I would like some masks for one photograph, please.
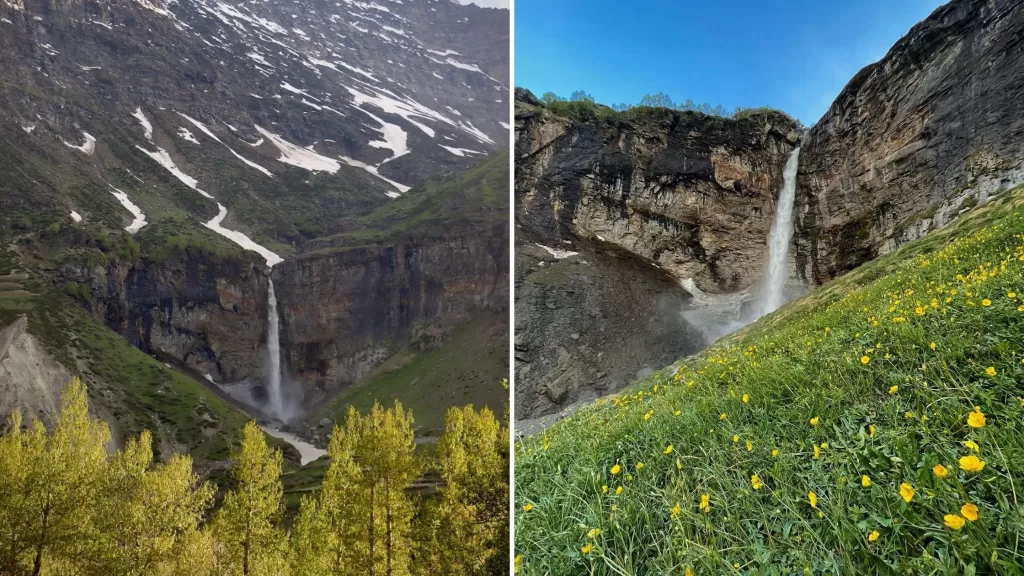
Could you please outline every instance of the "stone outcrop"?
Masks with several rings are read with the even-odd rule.
[[[315,382],[320,392],[330,394],[356,381],[397,351],[413,343],[425,348],[438,344],[449,332],[481,310],[507,310],[509,297],[509,245],[507,221],[483,228],[450,227],[422,234],[411,235],[389,244],[343,248],[327,248],[294,257],[274,268],[273,275],[281,316],[283,362],[289,371],[307,382]]]
[[[48,354],[36,338],[27,331],[27,318],[22,316],[0,330],[0,415],[4,416],[0,424],[0,432],[4,431],[8,423],[7,418],[15,408],[22,411],[23,422],[30,424],[33,418],[39,418],[45,425],[52,425],[60,407],[60,395],[63,388],[71,379],[71,373]]]
[[[797,193],[795,243],[797,271],[803,282],[818,284],[941,226],[965,209],[1005,189],[1024,182],[1024,39],[1024,3],[1019,0],[955,0],[939,8],[896,43],[882,60],[861,70],[846,86],[821,120],[808,132],[801,153]]]

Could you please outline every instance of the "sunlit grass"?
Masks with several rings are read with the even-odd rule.
[[[516,447],[516,548],[521,574],[734,574],[1009,573],[1024,563],[1024,518],[1018,501],[1024,494],[1024,194],[1018,189],[943,229],[818,290],[699,355],[659,373],[612,400],[586,410]]]

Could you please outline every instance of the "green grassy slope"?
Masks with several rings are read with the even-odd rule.
[[[907,573],[926,574],[1016,573],[1023,564],[1024,426],[1024,189],[1018,189],[968,213],[953,224],[826,285],[697,356],[688,359],[516,446],[516,538],[521,574],[855,574]]]

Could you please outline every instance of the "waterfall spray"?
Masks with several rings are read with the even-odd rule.
[[[787,302],[784,293],[789,276],[788,261],[789,246],[793,235],[793,207],[795,199],[796,180],[800,148],[796,147],[790,155],[784,169],[782,190],[780,192],[775,218],[771,229],[769,243],[769,261],[758,298],[756,315],[759,317],[774,311]]]
[[[283,418],[283,412],[281,388],[281,370],[279,336],[279,323],[276,298],[272,279],[270,279],[268,289],[267,345],[269,360],[268,388],[270,408],[270,414],[278,418]]]

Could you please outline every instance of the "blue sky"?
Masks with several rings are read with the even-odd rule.
[[[645,94],[663,92],[680,102],[689,99],[726,107],[767,105],[787,111],[809,126],[818,120],[848,81],[860,68],[883,57],[892,44],[944,2],[937,0],[725,0],[696,2],[692,0],[515,0],[515,83],[539,95],[548,90],[565,97],[581,88],[603,104],[636,103]]]

